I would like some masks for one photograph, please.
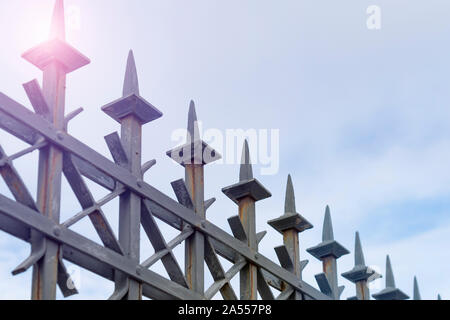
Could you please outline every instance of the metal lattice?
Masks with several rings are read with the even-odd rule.
[[[312,228],[311,224],[296,211],[293,184],[289,176],[286,193],[285,214],[267,223],[284,236],[284,244],[275,249],[280,265],[258,253],[258,245],[266,233],[255,231],[255,202],[272,196],[253,175],[248,144],[244,144],[239,182],[223,189],[224,194],[238,205],[239,215],[227,219],[233,234],[229,234],[206,219],[205,212],[216,199],[204,200],[204,166],[219,159],[221,155],[199,138],[195,106],[192,101],[189,112],[187,144],[166,153],[185,168],[185,179],[172,182],[177,201],[143,181],[143,174],[156,164],[154,160],[141,164],[142,126],[163,116],[159,110],[140,96],[138,80],[133,53],[129,54],[122,97],[101,109],[121,125],[121,134],[115,133],[105,137],[113,162],[67,133],[68,124],[82,109],[65,115],[65,89],[66,75],[88,64],[90,60],[65,42],[63,0],[56,0],[50,40],[26,52],[23,57],[43,71],[43,87],[35,80],[23,85],[33,108],[33,112],[0,92],[0,127],[30,146],[9,157],[0,146],[0,173],[16,201],[0,194],[0,229],[30,244],[31,255],[12,272],[17,275],[33,267],[32,299],[55,299],[57,285],[65,297],[76,294],[64,264],[64,259],[115,283],[111,299],[140,299],[143,295],[152,299],[212,299],[219,291],[226,300],[257,299],[258,292],[262,299],[339,299],[344,287],[338,285],[337,259],[350,252],[334,240],[330,211],[327,206],[325,217],[322,243],[306,251],[323,262],[324,272],[316,276],[320,291],[303,281],[301,275],[308,261],[299,259],[299,233]],[[368,283],[379,276],[365,264],[358,233],[355,248],[355,268],[341,275],[356,285],[356,299],[370,299]],[[33,198],[14,165],[14,161],[32,152],[39,152],[38,184],[37,199]],[[60,218],[61,181],[63,174],[83,209],[64,222]],[[409,297],[396,288],[388,256],[386,275],[386,289],[373,296],[377,299],[404,299]],[[119,235],[115,235],[101,207],[119,197]],[[70,229],[83,219],[90,219],[103,245],[98,244]],[[151,257],[140,257],[140,226],[156,251]],[[109,194],[96,202],[86,182],[86,178],[109,190]],[[155,219],[160,220],[179,231],[179,235],[167,242]],[[173,252],[175,248],[185,243],[185,267],[180,266]],[[160,260],[167,272],[168,279],[148,269]],[[205,261],[214,281],[210,288],[205,288]],[[231,287],[231,280],[239,275],[240,294]],[[219,256],[232,263],[230,270],[225,270]],[[416,280],[414,298],[420,298]]]

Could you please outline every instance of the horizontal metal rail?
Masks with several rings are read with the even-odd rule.
[[[235,251],[250,262],[290,285],[295,289],[312,298],[326,300],[330,298],[298,278],[294,275],[260,254],[229,234],[208,221],[202,219],[191,210],[185,207],[148,184],[139,180],[124,169],[71,136],[61,131],[56,130],[53,125],[41,117],[33,113],[25,107],[6,96],[0,92],[0,118],[3,113],[9,121],[0,121],[0,126],[17,137],[28,143],[34,144],[39,137],[43,137],[49,142],[61,149],[74,155],[90,165],[103,174],[121,184],[136,194],[150,202],[152,213],[161,218],[158,213],[165,212],[167,220],[172,220],[171,223],[176,224],[178,219],[191,225],[196,229]],[[27,127],[26,136],[13,126]],[[171,215],[176,216],[175,221]]]

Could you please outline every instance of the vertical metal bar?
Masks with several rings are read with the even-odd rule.
[[[358,300],[370,300],[370,293],[369,289],[368,282],[367,280],[362,280],[355,283],[356,291],[356,296]]]
[[[292,260],[293,264],[293,273],[302,281],[302,276],[300,259],[299,242],[299,237],[297,229],[290,229],[283,232],[283,240],[284,244],[288,250]],[[303,299],[301,293],[295,290],[293,294],[290,299],[299,300]]]
[[[54,146],[50,145],[40,150],[39,157],[38,189],[37,200],[37,204],[40,211],[47,217],[57,223],[59,223],[60,217],[61,184],[62,171],[63,153]],[[32,292],[32,299],[39,300],[52,300],[56,298],[56,285],[57,281],[59,248],[58,244],[47,239],[47,248],[43,259],[38,262],[33,269]],[[43,93],[51,109],[53,125],[58,129],[63,130],[64,124],[65,95],[66,75],[61,66],[56,61],[49,64],[43,71]],[[31,237],[36,238],[41,237],[35,234]]]
[[[288,229],[290,230],[285,230],[283,233],[283,242],[286,247],[288,250],[292,260],[293,264],[293,272],[300,280],[301,278],[301,268],[300,261],[299,246],[299,242],[298,231],[294,229]]]
[[[255,200],[250,197],[245,197],[238,200],[239,214],[242,224],[247,235],[247,243],[250,248],[255,250],[257,249],[256,232],[255,207]],[[257,300],[257,267],[249,262],[240,272],[240,295],[242,300]]]
[[[185,241],[185,271],[188,284],[192,290],[203,295],[204,291],[204,256],[205,252],[204,243],[205,239],[203,234],[197,231]],[[203,164],[185,164],[185,179],[187,188],[192,198],[194,209],[197,215],[204,219],[205,218],[204,199],[204,168]]]
[[[50,43],[57,41],[65,50],[57,50],[47,42],[31,49],[24,53],[23,57],[43,71],[43,86],[42,95],[37,91],[37,96],[31,95],[28,86],[28,93],[33,104],[46,104],[45,108],[41,105],[38,111],[43,112],[48,109],[51,114],[44,115],[53,125],[57,130],[64,131],[65,127],[65,104],[66,74],[75,70],[89,63],[88,59],[76,50],[65,43],[64,0],[56,0],[53,15],[50,33]],[[48,145],[40,150],[39,156],[37,204],[41,213],[59,225],[60,215],[61,183],[63,160],[63,152],[54,146]],[[45,256],[33,266],[32,289],[32,299],[56,299],[56,286],[58,274],[59,247],[57,243],[43,239],[47,242]],[[43,240],[41,236],[32,231],[31,236],[32,249]],[[33,91],[40,90],[35,83]]]
[[[276,219],[268,221],[269,226],[270,225],[283,235],[284,248],[289,256],[290,264],[289,270],[297,276],[299,280],[302,280],[302,270],[306,265],[308,261],[306,260],[302,262],[300,259],[299,240],[299,233],[304,231],[313,227],[303,216],[296,212],[295,195],[291,175],[289,175],[287,181],[286,189],[285,206],[284,214],[280,217]],[[294,294],[290,297],[291,299],[300,300],[304,297],[300,294],[296,289]],[[280,248],[274,250],[279,250],[278,254],[284,251]],[[290,289],[288,286],[285,290]]]
[[[185,179],[186,187],[192,199],[193,211],[202,219],[206,219],[206,211],[204,197],[204,165],[220,159],[220,155],[203,141],[201,140],[195,107],[195,103],[191,101],[189,109],[187,131],[187,143],[166,153],[166,154],[185,168]],[[185,273],[188,284],[190,288],[200,294],[204,294],[204,277],[205,237],[201,232],[195,231],[193,235],[188,238],[185,243]],[[213,202],[209,201],[208,206]]]
[[[335,257],[331,256],[326,256],[328,257],[324,257],[322,261],[323,265],[323,271],[326,275],[326,277],[332,290],[333,296],[334,299],[339,300],[338,290],[337,275],[337,261]]]
[[[258,180],[253,177],[253,171],[250,156],[248,141],[245,140],[242,153],[242,157],[239,176],[239,183],[222,189],[225,194],[239,206],[239,216],[242,225],[247,237],[247,246],[257,252],[258,246],[256,231],[255,202],[265,199],[271,196],[270,192],[266,190]],[[256,266],[249,262],[240,273],[240,294],[242,300],[257,300],[257,287],[258,281],[257,277],[258,271]]]
[[[123,249],[126,256],[139,263],[140,251],[140,230],[141,208],[141,200],[139,196],[129,191],[120,196],[119,205],[119,241]],[[142,179],[141,166],[141,152],[142,130],[141,124],[133,114],[121,120],[121,140],[127,156],[129,160],[126,166],[131,173],[139,179]],[[126,297],[129,300],[138,300],[142,298],[142,284],[132,279],[128,279],[128,293]]]
[[[135,61],[133,52],[130,50],[128,57],[123,88],[123,94],[121,98],[103,107],[102,110],[121,124],[121,147],[125,156],[119,161],[120,165],[127,169],[138,181],[142,181],[143,177],[142,170],[142,126],[146,123],[150,122],[162,116],[162,113],[142,98],[139,94],[139,85]],[[125,255],[139,264],[140,254],[141,197],[129,190],[120,196],[119,213],[119,241],[124,251]],[[117,298],[122,298],[130,300],[137,300],[142,298],[142,284],[118,272],[116,273],[116,290],[112,297]],[[113,157],[117,160],[118,154],[113,153]]]

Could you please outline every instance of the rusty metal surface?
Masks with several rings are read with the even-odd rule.
[[[156,164],[155,160],[142,162],[142,125],[162,117],[162,112],[141,97],[135,60],[131,50],[128,57],[122,96],[101,109],[121,125],[121,133],[106,135],[105,140],[114,161],[111,161],[67,133],[69,121],[81,112],[81,108],[65,115],[66,74],[85,65],[91,61],[65,42],[63,0],[56,0],[50,37],[48,41],[26,52],[23,57],[43,71],[43,85],[41,89],[37,79],[24,84],[24,89],[30,101],[33,112],[0,92],[0,127],[31,146],[9,157],[0,146],[0,175],[13,195],[14,201],[0,194],[0,229],[31,245],[30,255],[12,271],[16,276],[33,267],[32,299],[55,299],[57,285],[65,297],[78,293],[67,272],[64,259],[115,283],[110,299],[140,299],[144,296],[154,299],[213,299],[219,291],[225,300],[247,299],[254,300],[260,297],[267,300],[283,300],[340,299],[343,287],[338,285],[337,260],[350,252],[334,239],[329,207],[325,213],[322,243],[306,251],[322,261],[323,273],[316,275],[319,290],[302,280],[302,273],[308,261],[300,259],[300,233],[313,227],[306,218],[296,212],[295,195],[291,176],[288,177],[284,214],[268,222],[275,230],[283,235],[283,245],[274,248],[280,264],[260,254],[258,248],[267,231],[256,231],[256,202],[267,198],[272,195],[253,175],[248,142],[244,142],[239,182],[222,190],[225,195],[238,205],[238,215],[228,218],[232,234],[223,230],[207,219],[206,210],[210,209],[216,198],[205,200],[205,165],[220,159],[220,154],[200,138],[194,101],[189,105],[187,143],[166,153],[185,169],[185,177],[171,183],[176,201],[144,181],[144,174]],[[358,233],[355,239],[355,268],[341,275],[355,284],[357,300],[370,300],[368,284],[377,274],[366,266]],[[39,152],[37,199],[31,194],[14,165],[14,161],[32,152]],[[61,179],[63,173],[83,210],[60,222]],[[386,289],[372,296],[377,299],[405,299],[409,297],[395,286],[392,267],[388,256],[386,268]],[[89,218],[102,242],[102,246],[69,229],[84,218]],[[102,206],[119,197],[119,232],[116,238]],[[99,200],[95,199],[86,183],[85,178],[109,190],[109,194]],[[156,252],[150,257],[140,258],[140,240],[144,235],[148,238]],[[180,231],[178,235],[168,243],[156,219]],[[173,251],[183,243],[185,247],[184,271]],[[164,265],[168,279],[148,269],[160,260]],[[230,283],[235,277],[239,277],[239,296]],[[205,289],[205,277],[208,270],[214,282]],[[414,284],[414,299],[421,299],[416,278]],[[228,271],[221,262],[222,257],[232,263]],[[141,226],[146,233],[140,235]]]

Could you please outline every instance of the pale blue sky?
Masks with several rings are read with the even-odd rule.
[[[354,231],[360,231],[367,262],[384,272],[385,254],[391,254],[397,285],[411,296],[414,275],[418,276],[423,298],[434,299],[439,291],[445,299],[450,297],[450,283],[446,266],[450,261],[449,247],[450,161],[449,63],[450,3],[444,0],[402,0],[344,1],[326,0],[242,1],[66,0],[66,7],[75,6],[80,9],[81,29],[68,29],[68,41],[91,59],[91,64],[69,76],[67,95],[67,111],[83,106],[86,111],[71,123],[70,133],[104,154],[109,155],[102,137],[118,129],[118,125],[99,110],[101,106],[119,97],[128,50],[133,48],[137,63],[142,95],[164,113],[164,118],[146,125],[144,132],[144,160],[156,158],[159,164],[147,175],[146,181],[172,196],[169,182],[183,177],[183,170],[172,163],[164,154],[174,145],[170,138],[173,130],[185,126],[189,100],[196,100],[198,114],[205,128],[232,129],[280,129],[280,169],[277,175],[258,177],[274,196],[257,205],[258,230],[266,229],[270,232],[259,248],[263,253],[276,260],[273,247],[281,244],[282,238],[267,226],[266,221],[282,214],[286,175],[291,172],[294,182],[298,210],[314,224],[315,228],[301,235],[302,258],[311,260],[303,278],[315,285],[314,274],[320,272],[320,264],[303,250],[319,243],[325,205],[330,204],[336,239],[353,252]],[[0,53],[0,91],[29,106],[21,84],[35,78],[41,79],[40,71],[19,57],[21,53],[46,38],[54,0],[0,0],[0,38],[3,44]],[[29,274],[11,278],[10,271],[28,254],[28,247],[0,233],[0,298],[29,298]],[[237,181],[238,166],[217,165],[206,168],[207,196],[219,199],[208,214],[209,219],[228,230],[226,219],[237,212],[237,207],[221,194],[221,188]],[[82,273],[82,298],[100,298],[109,296],[111,286]],[[368,5],[379,5],[382,15],[381,30],[368,30],[366,26]],[[17,163],[30,188],[34,189],[35,171],[25,159]],[[79,209],[69,192],[65,192],[63,216],[68,217]],[[23,146],[1,132],[0,143],[10,152]],[[339,273],[352,268],[353,257],[349,255],[339,260]],[[354,295],[354,285],[340,277],[340,284],[347,285],[343,297]],[[108,215],[115,226],[117,214],[111,205]],[[79,232],[93,233],[86,222],[78,227]],[[4,184],[0,181],[0,192],[5,192]]]

